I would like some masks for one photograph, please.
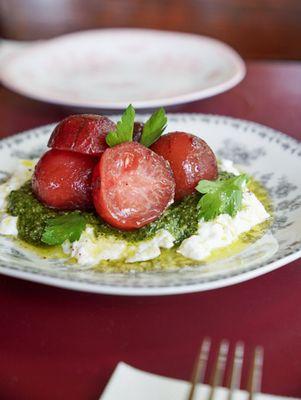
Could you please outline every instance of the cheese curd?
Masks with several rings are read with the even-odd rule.
[[[113,236],[96,235],[93,227],[88,225],[81,235],[79,240],[72,243],[65,241],[62,245],[63,252],[69,257],[77,260],[80,265],[97,265],[103,260],[123,260],[128,263],[140,262],[150,260],[160,256],[162,248],[169,249],[174,246],[175,239],[169,231],[162,229],[155,234],[153,238],[135,243],[129,243],[125,240],[118,239]],[[243,195],[242,210],[237,213],[235,217],[225,214],[220,215],[213,220],[207,221],[200,220],[197,232],[182,242],[177,251],[185,257],[197,260],[203,260],[209,256],[213,250],[227,246],[234,242],[241,234],[246,232],[270,217],[262,204],[252,192],[245,188]],[[30,179],[36,162],[27,160],[21,160],[14,173],[4,184],[0,185],[0,234],[18,236],[17,223],[18,218],[6,214],[7,196],[11,191],[17,189]],[[219,166],[220,170],[239,175],[239,172],[230,160],[221,160]]]
[[[7,197],[11,191],[15,190],[19,188],[27,181],[31,178],[35,165],[37,161],[35,160],[20,160],[16,166],[14,172],[6,182],[0,185],[0,210],[5,211],[7,204]]]
[[[65,254],[69,255],[77,260],[79,264],[83,265],[86,264],[98,264],[102,260],[115,260],[121,258],[123,253],[127,246],[125,241],[117,240],[111,237],[97,237],[95,236],[93,227],[88,226],[82,234],[79,240],[72,243],[66,242],[63,245],[63,250]]]
[[[0,234],[4,235],[8,235],[17,236],[18,234],[17,223],[18,217],[11,216],[5,213],[3,213],[0,218]]]
[[[126,261],[130,263],[133,262],[150,260],[159,256],[161,252],[159,249],[164,248],[168,249],[173,247],[175,238],[166,230],[162,229],[162,230],[158,231],[154,237],[150,240],[142,241],[135,246],[131,246],[130,251],[134,255],[126,257]]]
[[[152,239],[139,242],[136,244],[129,244],[124,240],[118,240],[110,236],[106,237],[101,235],[101,236],[96,237],[93,227],[88,226],[82,234],[79,240],[72,243],[66,241],[63,245],[63,249],[64,253],[76,259],[80,265],[93,264],[97,264],[103,260],[112,260],[125,259],[125,261],[129,263],[149,260],[158,257],[161,253],[160,248],[169,248],[173,247],[174,239],[172,235],[166,230],[160,230]]]
[[[238,239],[239,235],[248,231],[254,227],[254,226],[263,222],[270,217],[261,202],[256,197],[254,194],[246,189],[243,194],[242,209],[233,217],[227,214],[222,214],[216,217],[214,220],[206,222],[202,220],[199,222],[197,234],[193,235],[182,242],[178,250],[179,253],[186,257],[197,260],[202,260],[208,257],[214,249],[221,248],[231,244]]]

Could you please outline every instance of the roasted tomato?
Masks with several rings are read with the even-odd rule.
[[[188,195],[194,192],[196,186],[201,179],[212,180],[216,179],[218,175],[217,163],[215,155],[207,143],[198,137],[184,132],[171,132],[163,136],[151,146],[152,150],[163,157],[169,162],[173,172],[176,184],[175,200],[179,200]]]
[[[136,142],[127,142],[106,150],[93,172],[93,195],[94,205],[101,218],[114,227],[124,230],[131,230],[139,228],[157,219],[165,210],[173,200],[174,196],[175,184],[172,172],[168,163],[166,160],[146,147]]]
[[[94,156],[100,156],[108,146],[105,139],[107,134],[111,131],[116,129],[115,123],[108,118],[101,115],[83,114],[81,115],[76,115],[70,116],[61,121],[55,128],[48,142],[48,147],[61,150],[67,150]]]
[[[94,167],[97,161],[93,157],[68,151],[52,149],[45,153],[41,158],[36,166],[32,180],[32,189],[38,199],[44,204],[49,207],[63,210],[86,209],[93,207],[91,187],[92,173]]]
[[[142,136],[142,132],[144,125],[144,124],[140,122],[136,122],[134,123],[133,136],[133,141],[140,142],[141,136]]]

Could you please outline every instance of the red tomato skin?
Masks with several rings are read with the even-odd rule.
[[[103,116],[91,114],[81,114],[79,115],[73,115],[66,118],[57,125],[52,133],[48,143],[48,147],[56,149],[72,151],[93,156],[100,156],[108,146],[105,139],[108,132],[116,130],[116,124],[108,118]]]
[[[136,142],[128,142],[116,146],[106,151],[94,169],[92,183],[94,207],[101,218],[113,227],[123,230],[134,230],[146,225],[160,217],[169,205],[173,202],[175,186],[172,172],[168,163],[162,158],[144,146]]]
[[[93,207],[91,183],[92,183],[92,175],[93,169],[97,161],[90,156],[63,150],[57,150],[53,149],[46,152],[41,158],[37,164],[32,179],[32,189],[37,198],[45,205],[51,208],[62,210],[76,210],[74,209],[84,210]]]
[[[169,163],[173,171],[176,184],[175,200],[177,201],[183,199],[184,197],[193,193],[198,182],[203,179],[210,180],[214,180],[218,177],[217,161],[213,152],[205,141],[194,135],[183,132],[176,131],[164,135],[153,144],[150,148],[155,152],[165,158]]]

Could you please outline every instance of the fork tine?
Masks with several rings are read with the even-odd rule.
[[[191,380],[191,386],[189,394],[187,400],[193,400],[195,391],[196,385],[198,382],[203,383],[204,381],[207,364],[208,359],[211,345],[211,340],[208,338],[204,338],[197,357],[194,367]]]
[[[228,396],[228,400],[232,400],[234,390],[240,388],[241,377],[242,371],[244,352],[244,344],[241,342],[237,342],[235,348],[234,352],[234,356],[231,364],[229,373],[228,378],[227,386],[229,389]]]
[[[228,352],[229,346],[229,342],[225,340],[222,340],[221,344],[220,342],[219,352],[214,365],[209,383],[211,387],[210,392],[208,399],[209,400],[213,400],[214,394],[215,394],[215,390],[217,386],[222,384],[224,374],[225,370]]]
[[[263,348],[259,346],[257,346],[254,351],[254,353],[252,362],[248,378],[247,388],[248,394],[249,392],[248,400],[253,400],[255,392],[256,393],[261,392],[262,374],[263,363],[264,353]]]

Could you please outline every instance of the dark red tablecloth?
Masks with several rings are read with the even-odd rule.
[[[244,340],[249,349],[257,343],[265,347],[265,358],[263,390],[275,394],[301,397],[301,262],[297,261],[266,275],[238,285],[201,293],[164,297],[122,297],[88,294],[59,289],[0,276],[0,400],[53,400],[57,399],[96,400],[100,394],[117,363],[122,360],[134,366],[156,373],[178,378],[188,378],[196,351],[204,334],[212,337],[216,344],[222,338],[227,338],[233,343],[239,339]],[[179,107],[173,111],[216,113],[247,119],[262,123],[301,139],[301,63],[252,62],[248,64],[247,77],[240,85],[228,92],[210,99]],[[0,88],[1,137],[22,130],[58,120],[69,114],[70,110],[29,100]]]

